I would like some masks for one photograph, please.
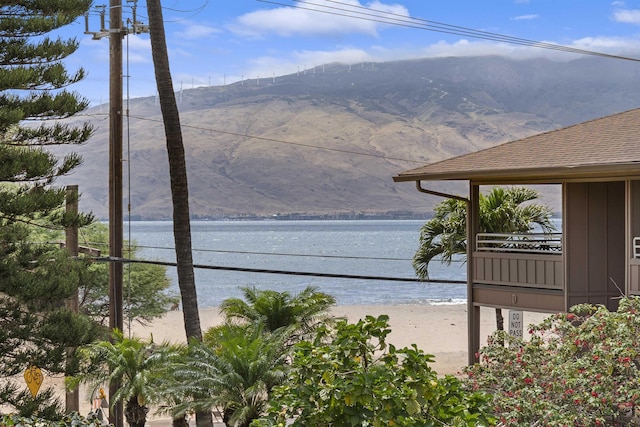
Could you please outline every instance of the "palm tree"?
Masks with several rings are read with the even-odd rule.
[[[551,219],[551,211],[549,207],[530,202],[537,199],[539,195],[535,190],[524,187],[513,187],[509,188],[495,187],[486,195],[479,195],[479,216],[480,222],[479,233],[522,233],[529,232],[537,226],[546,233],[555,231],[555,227]],[[431,261],[436,257],[440,256],[443,263],[450,264],[454,256],[458,254],[466,255],[467,251],[466,220],[466,202],[458,200],[448,199],[436,206],[434,217],[423,225],[420,231],[419,247],[413,259],[413,266],[418,277],[424,279],[429,277],[428,268]],[[501,311],[496,309],[498,329],[503,329],[503,322]]]
[[[165,131],[167,151],[169,163],[170,181],[173,211],[173,223],[177,268],[178,284],[181,296],[186,337],[190,339],[202,340],[202,333],[199,315],[193,265],[187,172],[184,147],[178,110],[170,71],[161,4],[160,0],[147,0],[147,8],[149,23],[152,56],[158,93]],[[199,427],[209,427],[213,425],[211,413],[197,413],[196,422]]]
[[[264,414],[272,388],[286,379],[288,353],[284,345],[284,335],[277,333],[267,334],[259,327],[226,323],[211,329],[205,335],[204,343],[193,341],[189,348],[189,354],[182,364],[174,369],[174,382],[168,385],[170,392],[189,397],[174,407],[174,416],[191,411],[209,412],[217,408],[222,409],[224,422],[227,426],[248,427],[251,422]]]
[[[188,185],[184,147],[178,110],[173,89],[166,46],[161,6],[159,0],[147,0],[151,47],[157,86],[164,126],[169,164],[173,211],[173,220],[178,280],[182,300],[186,334],[189,339],[193,337],[201,340],[202,334],[199,317],[193,267],[188,195]]]
[[[238,321],[245,324],[259,324],[265,332],[271,333],[287,328],[289,337],[288,341],[292,343],[310,336],[320,325],[335,322],[336,318],[328,312],[329,308],[335,304],[335,298],[327,294],[320,292],[314,286],[309,286],[293,297],[289,292],[279,292],[271,290],[259,290],[254,287],[243,287],[242,289],[245,301],[239,298],[231,298],[224,300],[220,307],[220,311],[231,321]]]
[[[160,372],[166,356],[164,350],[169,347],[165,345],[158,346],[151,340],[147,341],[136,338],[125,338],[120,330],[114,330],[111,341],[102,341],[94,343],[80,349],[80,354],[86,363],[84,370],[66,383],[72,390],[82,383],[88,384],[92,396],[99,388],[116,379],[120,380],[120,386],[117,392],[111,398],[111,406],[118,402],[125,402],[124,414],[128,424],[132,427],[144,427],[150,403],[158,401],[159,396],[153,384],[154,377]]]
[[[182,368],[185,364],[189,354],[190,349],[189,345],[179,344],[166,345],[163,352],[161,365],[152,379],[152,385],[157,393],[158,399],[157,413],[171,415],[172,419],[172,427],[189,427],[188,417],[191,413],[180,408],[189,400],[191,396],[185,392],[188,388],[178,381],[174,371]]]

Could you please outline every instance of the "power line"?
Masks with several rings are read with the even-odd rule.
[[[326,258],[331,259],[354,259],[363,260],[396,261],[401,261],[405,262],[414,260],[409,258],[387,257],[370,257],[364,256],[342,255],[309,254],[291,253],[264,252],[252,251],[223,250],[217,249],[202,249],[194,248],[193,252],[201,252],[224,253],[247,255],[283,256],[290,257]],[[144,246],[136,245],[136,248],[147,249],[153,249],[170,250],[175,251],[175,248],[171,247],[166,247]],[[464,262],[463,260],[453,259],[449,262],[453,263]]]
[[[427,162],[385,156],[369,153],[319,146],[315,145],[281,140],[253,135],[232,132],[192,125],[181,125],[181,127],[195,129],[203,131],[208,131],[228,135],[253,139],[262,141],[278,143],[317,149],[335,152],[378,158],[386,160],[391,160],[415,163],[426,164]],[[131,116],[135,119],[158,122],[162,122],[161,120],[135,116]]]
[[[271,4],[339,16],[423,30],[470,37],[551,50],[564,51],[564,52],[640,62],[640,59],[621,56],[555,44],[542,42],[490,32],[423,19],[357,5],[349,4],[335,0],[324,0],[328,2],[349,7],[350,9],[316,3],[306,0],[297,0],[292,5],[268,0],[257,0],[257,1]],[[314,7],[304,7],[299,4],[306,4]],[[366,10],[362,12],[357,9]],[[323,8],[328,10],[317,9]]]
[[[356,256],[334,255],[309,254],[291,253],[262,252],[252,251],[223,250],[215,249],[198,249],[194,248],[193,252],[202,252],[225,253],[233,254],[254,255],[276,256],[299,257],[315,258],[344,259],[374,260],[387,261],[413,261],[407,258],[387,257],[372,257]],[[145,249],[153,249],[170,250],[175,251],[175,248],[171,247],[167,247],[145,246],[135,245],[136,248]]]
[[[174,12],[185,13],[199,13],[201,12],[208,6],[209,0],[205,0],[201,5],[195,8],[191,9],[178,9],[173,7],[163,6],[162,9]]]
[[[162,6],[162,9],[165,10],[178,13],[188,13],[192,15],[190,15],[184,18],[173,20],[163,20],[163,22],[168,23],[184,22],[197,16],[208,6],[210,0],[205,0],[201,5],[191,9],[182,9],[174,8],[166,6]],[[86,13],[86,16],[98,16],[102,18],[105,16],[106,6],[104,5],[96,5]],[[136,6],[130,6],[127,4],[122,6],[123,11],[125,8],[132,9]],[[144,18],[148,21],[148,17],[144,15],[139,15],[139,17]],[[131,1],[129,0],[126,2],[128,3]]]
[[[428,162],[424,161],[412,160],[363,152],[336,148],[326,147],[310,144],[281,140],[273,138],[262,137],[245,133],[232,132],[200,126],[181,124],[181,128],[188,128],[207,132],[211,132],[244,138],[290,145],[329,151],[376,158],[386,160],[400,161],[404,162],[422,164],[427,164]],[[162,123],[162,120],[158,119],[129,115],[129,117],[139,120],[158,123]],[[96,113],[94,114],[84,114],[81,116],[90,117],[96,117],[106,115],[106,113]]]
[[[376,257],[352,255],[338,255],[316,254],[306,254],[287,252],[270,252],[248,251],[242,251],[222,249],[212,249],[192,248],[193,252],[205,252],[226,254],[247,255],[281,256],[285,257],[314,258],[341,259],[354,259],[366,261],[398,261],[407,262],[414,261],[410,258],[388,257]],[[153,246],[132,244],[133,249],[129,249],[129,253],[141,249],[156,249],[170,251],[175,251],[175,247],[165,246]],[[83,243],[91,248],[92,244],[95,247],[104,246],[104,243],[90,242],[84,241]],[[464,260],[458,259],[452,259],[451,263],[465,262]],[[58,245],[60,242],[45,242],[43,243]]]
[[[253,268],[237,267],[194,264],[193,267],[197,269],[216,270],[232,271],[254,273],[302,276],[313,277],[366,280],[379,281],[409,282],[432,283],[457,284],[466,284],[467,281],[446,279],[425,279],[397,277],[358,275],[331,273],[309,272]],[[140,264],[146,264],[176,267],[178,263],[172,262],[143,260],[114,257],[93,257],[94,260],[100,262]]]

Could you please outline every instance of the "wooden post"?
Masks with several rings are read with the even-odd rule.
[[[65,247],[71,257],[78,257],[78,227],[77,225],[66,228],[65,239]],[[73,215],[78,215],[78,185],[70,185],[66,187],[66,213]],[[79,412],[80,408],[79,401],[79,389],[71,391],[66,391],[65,402],[65,407],[66,413]],[[66,301],[67,308],[76,313],[78,312],[78,295],[77,291]],[[68,365],[76,349],[73,347],[66,348]]]
[[[469,199],[466,212],[467,218],[467,301],[468,323],[468,364],[473,365],[476,361],[476,354],[479,350],[480,344],[480,308],[474,304],[473,295],[473,279],[475,264],[473,257],[476,237],[479,227],[479,186],[470,182]]]
[[[122,258],[123,236],[123,222],[122,153],[123,117],[122,60],[122,39],[124,35],[122,25],[122,0],[110,0],[109,19],[110,71],[109,138],[109,254],[111,258]],[[123,330],[123,266],[121,262],[113,262],[109,262],[109,302],[110,310],[109,325],[111,332],[115,329]],[[109,422],[116,427],[124,427],[123,406],[121,402],[110,406]],[[119,381],[113,381],[109,387],[109,399],[113,398],[120,386]]]

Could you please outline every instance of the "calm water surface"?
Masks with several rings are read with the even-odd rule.
[[[417,247],[420,228],[424,221],[365,220],[359,221],[199,221],[191,222],[195,264],[246,268],[385,277],[415,278],[411,259]],[[249,285],[259,288],[297,293],[310,284],[335,297],[339,305],[416,304],[462,303],[466,298],[466,287],[462,284],[448,284],[386,281],[382,280],[325,278],[275,274],[195,269],[199,305],[203,307],[218,306],[225,298],[242,296],[239,287]],[[136,221],[130,223],[131,239],[144,248],[137,254],[140,258],[174,262],[172,223],[160,221]],[[434,261],[430,275],[432,279],[466,280],[466,264],[457,261],[448,267]],[[178,292],[175,268],[168,269],[174,292]],[[129,232],[128,224],[125,224],[125,234]]]

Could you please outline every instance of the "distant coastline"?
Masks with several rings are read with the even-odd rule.
[[[406,211],[399,211],[395,212],[369,213],[336,213],[324,214],[302,213],[292,213],[265,215],[249,213],[237,215],[219,216],[206,216],[192,215],[190,220],[199,221],[271,221],[275,220],[279,221],[317,220],[427,220],[433,218],[433,212],[427,212],[421,213]],[[140,215],[132,215],[129,219],[132,221],[167,221],[172,219],[169,217],[147,217]],[[108,221],[108,218],[102,218],[101,221]]]
[[[190,220],[197,221],[296,221],[317,220],[321,221],[342,220],[419,220],[426,221],[432,219],[434,212],[428,212],[420,213],[408,212],[361,213],[343,213],[321,214],[314,214],[296,213],[267,215],[253,214],[251,213],[238,215],[220,216],[204,216],[192,215]],[[171,217],[147,217],[139,215],[133,215],[129,218],[125,218],[125,220],[136,221],[170,221]],[[553,215],[552,218],[557,219],[561,219],[561,215]],[[100,221],[104,222],[108,222],[108,218],[101,218]]]

